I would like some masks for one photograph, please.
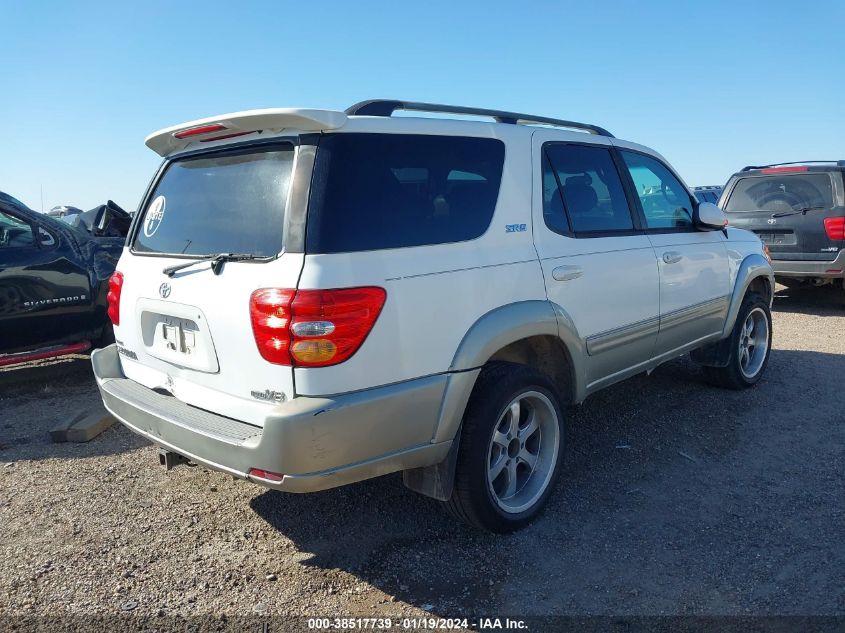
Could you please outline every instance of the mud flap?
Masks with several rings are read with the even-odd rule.
[[[406,487],[416,492],[441,501],[447,501],[451,496],[454,485],[455,470],[460,442],[461,430],[459,429],[453,441],[446,458],[440,462],[431,466],[411,469],[403,471],[403,482]]]
[[[692,351],[690,354],[692,361],[700,365],[714,367],[726,367],[730,360],[730,344],[732,336],[726,338]]]

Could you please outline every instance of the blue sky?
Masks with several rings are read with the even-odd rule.
[[[3,36],[0,73],[4,89],[0,101],[0,188],[37,209],[49,207],[66,203],[89,208],[109,198],[133,210],[159,161],[142,143],[149,131],[180,122],[225,112],[262,107],[301,106],[340,109],[365,98],[390,97],[506,109],[597,123],[620,137],[654,147],[672,162],[689,184],[720,184],[745,164],[807,159],[845,159],[845,2],[834,0],[803,2],[559,2],[553,3],[439,2],[212,2],[65,3],[0,0]]]

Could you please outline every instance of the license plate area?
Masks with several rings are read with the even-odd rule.
[[[199,331],[197,324],[193,321],[169,317],[165,315],[161,315],[163,320],[160,322],[161,330],[161,342],[168,350],[179,353],[189,355],[197,352],[197,342]]]
[[[141,330],[141,338],[146,354],[175,365],[204,372],[213,373],[220,371],[210,331],[203,314],[197,308],[180,304],[155,302],[149,300],[140,302],[138,320]]]
[[[796,244],[795,235],[792,231],[771,231],[759,230],[754,232],[761,238],[763,243],[769,246],[794,245]]]

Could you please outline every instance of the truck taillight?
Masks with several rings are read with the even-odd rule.
[[[824,223],[825,231],[829,239],[834,240],[845,240],[845,217],[835,217],[831,218],[825,218]]]
[[[125,278],[121,272],[114,272],[111,276],[108,282],[109,290],[107,296],[107,313],[112,323],[116,326],[120,324],[120,302],[122,287]]]
[[[324,290],[259,289],[252,293],[250,300],[250,315],[256,343],[263,358],[271,363],[304,367],[318,367],[334,365],[345,361],[358,350],[374,326],[386,299],[386,291],[378,286]]]

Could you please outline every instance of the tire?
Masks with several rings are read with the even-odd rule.
[[[506,533],[522,528],[538,515],[552,491],[560,470],[564,432],[562,408],[564,402],[555,386],[545,375],[528,366],[514,363],[495,362],[487,365],[480,375],[468,403],[462,425],[453,492],[445,505],[450,514],[471,526],[495,533]]]
[[[760,380],[767,366],[771,349],[772,329],[772,321],[768,300],[757,294],[747,294],[740,309],[729,341],[730,357],[726,367],[704,367],[705,374],[709,381],[717,386],[736,390],[750,388]],[[749,336],[748,330],[750,321],[753,322]],[[755,340],[762,336],[762,340]],[[760,330],[764,327],[765,331]]]

